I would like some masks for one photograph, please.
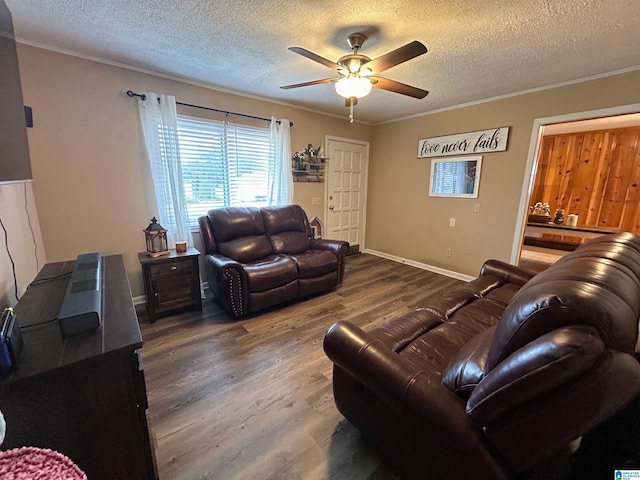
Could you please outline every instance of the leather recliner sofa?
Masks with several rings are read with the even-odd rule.
[[[593,239],[562,258],[547,270],[537,275],[495,260],[486,261],[477,279],[432,297],[425,305],[366,332],[346,320],[333,325],[324,337],[324,351],[334,363],[333,378],[334,397],[338,410],[409,478],[450,479],[495,479],[522,478],[540,467],[596,427],[637,399],[640,388],[640,364],[636,355],[640,309],[640,238],[627,232]]]
[[[344,275],[344,258],[349,245],[343,241],[313,238],[306,214],[298,204],[258,208],[254,207],[229,207],[210,210],[207,214],[198,219],[205,252],[204,267],[209,287],[219,304],[235,318],[241,317],[275,305],[328,290],[342,283]]]

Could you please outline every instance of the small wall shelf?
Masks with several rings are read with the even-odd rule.
[[[328,159],[329,158],[317,156],[317,149],[315,152],[310,145],[303,151],[296,153],[292,159],[292,164],[293,182],[324,182],[325,170],[325,164]]]

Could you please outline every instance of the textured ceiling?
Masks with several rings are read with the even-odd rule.
[[[640,66],[640,0],[412,0],[406,1],[256,0],[5,0],[12,13],[17,41],[124,64],[228,90],[347,117],[348,111],[330,83],[283,91],[279,86],[335,76],[331,70],[286,49],[298,45],[333,61],[350,52],[346,38],[350,33],[363,32],[369,36],[360,53],[374,58],[416,39],[428,47],[428,53],[383,72],[382,76],[431,91],[422,101],[377,89],[359,102],[355,110],[356,120],[377,123],[493,97]]]

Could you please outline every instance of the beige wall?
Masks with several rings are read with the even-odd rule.
[[[153,193],[139,123],[136,102],[124,93],[130,89],[137,92],[150,91],[175,95],[178,101],[265,117],[287,118],[294,123],[291,133],[293,150],[302,150],[309,142],[317,147],[327,134],[369,141],[373,127],[356,124],[350,125],[346,120],[216,91],[180,82],[19,44],[18,51],[25,103],[34,109],[34,128],[28,133],[34,181],[34,191],[48,262],[72,259],[79,253],[97,251],[104,255],[123,253],[134,296],[142,295],[143,289],[137,253],[145,248],[143,229],[155,213],[152,201]],[[295,183],[294,201],[303,206],[310,217],[317,216],[323,218],[324,205],[311,206],[311,197],[324,197],[324,184],[307,184]],[[181,113],[202,117],[204,110],[182,109]]]
[[[33,189],[47,261],[68,260],[83,252],[98,251],[103,254],[123,253],[135,297],[144,292],[136,253],[144,249],[143,229],[155,213],[135,101],[125,96],[126,90],[172,93],[180,101],[267,117],[274,116],[292,120],[292,150],[300,150],[310,143],[317,147],[327,135],[371,141],[370,156],[366,248],[469,275],[476,275],[482,262],[489,257],[506,260],[510,257],[533,122],[537,118],[640,102],[640,71],[547,90],[372,127],[264,101],[234,95],[19,44],[18,50],[25,103],[33,107],[35,127],[28,132],[34,178]],[[500,126],[511,126],[507,152],[484,154],[479,199],[428,198],[429,159],[416,159],[417,142],[421,138],[481,130]],[[311,197],[324,197],[324,184],[296,184],[294,201],[302,205],[310,216],[323,217],[324,205],[311,206]],[[0,208],[21,209],[18,192],[1,187]],[[20,277],[26,279],[36,274],[28,258],[22,262]],[[0,294],[4,293],[11,278],[2,263]],[[448,227],[449,217],[457,218],[456,228]],[[473,213],[473,203],[481,203],[481,213]],[[16,221],[23,228],[26,216],[20,215]],[[30,248],[26,242],[21,255],[27,257]],[[202,111],[182,111],[191,115],[203,115]],[[444,255],[448,247],[454,252],[450,258]]]
[[[5,248],[4,230],[0,232],[2,236],[0,255],[0,309],[15,305],[39,270],[46,262],[46,257],[40,229],[38,215],[31,182],[0,185],[0,218],[7,233],[7,244]],[[17,290],[14,285],[13,269],[11,258],[15,266]],[[7,248],[11,255],[10,260]]]
[[[534,119],[640,102],[640,71],[579,83],[377,126],[371,148],[366,244],[368,248],[464,274],[476,276],[484,259],[497,258],[508,262],[511,252]],[[502,127],[511,126],[507,152],[484,154],[478,199],[441,198],[428,196],[430,159],[417,159],[418,139]],[[480,213],[473,213],[474,203],[481,203]],[[456,217],[456,227],[448,227],[450,217]],[[452,248],[452,257],[446,257],[446,248]]]

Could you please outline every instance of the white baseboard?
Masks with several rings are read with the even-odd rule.
[[[133,302],[135,306],[143,304],[145,304],[145,297],[146,296],[143,295],[139,296],[133,297]]]
[[[362,252],[377,256],[400,263],[406,264],[411,266],[456,279],[468,282],[476,278],[471,276],[457,272],[426,264],[378,251],[369,249],[366,249]]]

